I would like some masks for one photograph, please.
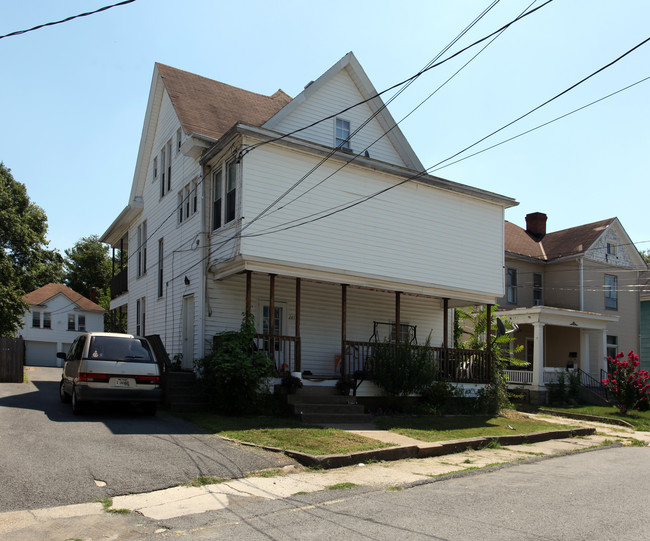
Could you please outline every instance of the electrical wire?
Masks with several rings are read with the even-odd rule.
[[[0,36],[0,39],[16,36],[37,30],[47,27],[56,25],[71,21],[78,18],[84,17],[105,11],[115,7],[121,6],[135,2],[135,0],[126,0],[121,2],[103,7],[93,11],[87,12],[72,16],[66,18],[58,21],[50,22],[36,26],[32,28],[24,30],[12,32],[11,33]]]
[[[456,157],[517,122],[569,92],[601,72],[615,64],[642,46],[650,41],[649,37],[615,59],[546,101],[487,135],[460,151],[426,169],[408,177],[393,185],[353,201],[324,210],[307,217],[296,219],[247,236],[258,236],[288,230],[326,218],[354,207],[389,191],[406,183],[420,178]]]

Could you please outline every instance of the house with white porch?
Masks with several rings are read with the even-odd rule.
[[[83,332],[104,331],[104,310],[95,300],[89,299],[62,284],[50,283],[23,296],[23,300],[28,306],[24,314],[22,328],[19,333],[25,341],[25,364],[32,366],[62,366],[56,356],[57,352],[67,352],[73,341]]]
[[[507,221],[505,227],[505,268],[506,288],[505,295],[497,301],[500,307],[497,316],[506,318],[518,326],[515,343],[523,347],[523,356],[530,367],[507,371],[511,383],[528,385],[543,402],[547,384],[557,380],[558,373],[568,368],[582,370],[582,384],[597,383],[603,379],[607,356],[614,356],[619,351],[640,350],[640,275],[647,267],[618,219],[613,218],[547,233],[547,214],[536,212],[527,215],[525,229]]]
[[[254,315],[259,346],[273,355],[279,372],[299,373],[304,380],[322,383],[361,368],[372,342],[388,340],[423,344],[427,338],[449,362],[451,327],[448,315],[454,307],[493,304],[504,295],[504,210],[518,204],[511,198],[429,175],[353,54],[349,53],[292,98],[280,90],[267,97],[161,64],[155,65],[135,171],[126,206],[100,239],[114,247],[116,269],[111,306],[116,323],[122,317],[130,333],[160,336],[170,356],[178,356],[185,368],[192,369],[194,360],[211,352],[217,334],[239,329],[244,314]],[[468,381],[485,383],[489,378],[489,356],[472,355],[477,365]]]

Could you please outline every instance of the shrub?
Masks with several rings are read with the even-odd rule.
[[[259,411],[264,403],[268,403],[269,391],[265,380],[275,374],[275,366],[265,352],[257,350],[254,341],[255,330],[253,316],[244,316],[239,332],[228,332],[220,334],[216,341],[218,345],[213,353],[195,362],[199,378],[203,384],[209,399],[214,408],[224,413],[231,414],[253,413]]]
[[[457,393],[457,390],[455,386],[449,382],[445,381],[438,381],[433,383],[423,390],[421,394],[423,401],[437,414],[442,414],[446,405],[448,404],[450,400],[462,393]]]
[[[436,366],[432,356],[429,338],[423,347],[406,344],[384,343],[375,345],[374,358],[371,364],[374,382],[385,392],[391,396],[405,396],[418,393],[430,386],[436,378]]]
[[[636,408],[642,409],[647,407],[648,400],[648,396],[650,392],[650,374],[644,370],[639,370],[639,356],[630,351],[627,360],[623,360],[624,355],[621,351],[615,358],[607,357],[608,377],[602,382],[610,393],[614,395],[615,404],[621,413],[625,414],[628,410]]]

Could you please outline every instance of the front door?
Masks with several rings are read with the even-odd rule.
[[[194,321],[195,309],[194,296],[188,296],[183,298],[182,338],[182,353],[183,357],[182,362],[182,367],[185,369],[193,369],[194,353]]]

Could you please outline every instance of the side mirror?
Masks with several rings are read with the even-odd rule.
[[[56,355],[56,357],[61,359],[66,360],[67,356],[65,352],[57,352]]]

